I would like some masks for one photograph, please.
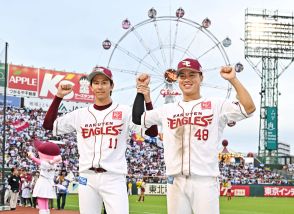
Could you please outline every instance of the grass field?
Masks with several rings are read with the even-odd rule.
[[[231,201],[227,201],[225,197],[221,197],[221,203],[220,201],[221,210],[221,214],[294,214],[294,198],[273,198],[251,197],[234,197]],[[138,196],[130,196],[129,200],[130,202],[130,214],[166,214],[166,196],[146,196],[144,204],[137,202]],[[65,209],[78,210],[78,195],[68,195]]]

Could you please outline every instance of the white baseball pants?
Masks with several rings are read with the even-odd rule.
[[[188,176],[190,177],[182,176],[175,176],[173,182],[167,183],[167,198],[168,214],[193,214],[220,214],[219,207],[219,183],[217,177],[199,176]]]
[[[126,176],[124,175],[107,172],[101,173],[96,173],[90,170],[88,171],[90,172],[80,173],[82,180],[79,184],[79,200],[80,214],[100,214],[102,209],[102,202],[104,202],[105,207],[108,214],[129,214],[129,207],[127,191],[126,180]]]

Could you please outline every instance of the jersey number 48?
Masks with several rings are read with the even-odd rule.
[[[199,141],[203,140],[206,141],[208,139],[208,135],[209,133],[208,129],[199,129],[195,132],[194,137],[196,137]]]

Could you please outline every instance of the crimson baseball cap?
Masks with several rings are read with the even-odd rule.
[[[181,70],[190,70],[202,73],[202,67],[198,60],[189,58],[187,58],[183,60],[178,63],[177,71],[177,75]]]
[[[112,77],[112,73],[111,70],[108,69],[104,67],[99,66],[95,66],[92,71],[87,77],[87,78],[90,83],[94,77],[99,74],[103,74],[104,75],[109,79],[112,81],[113,81]]]

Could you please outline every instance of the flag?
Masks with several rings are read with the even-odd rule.
[[[133,132],[132,135],[132,140],[137,143],[142,144],[142,143],[144,140],[144,139],[141,135],[136,133],[137,132]]]
[[[29,127],[29,123],[25,121],[21,120],[18,120],[14,122],[13,121],[12,125],[16,130],[18,132],[23,130]]]

